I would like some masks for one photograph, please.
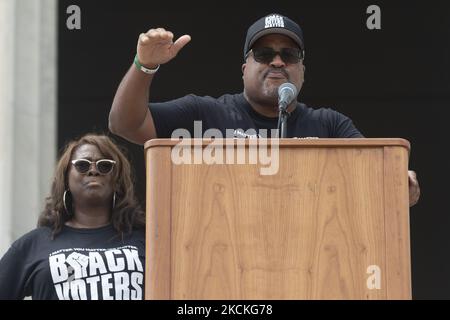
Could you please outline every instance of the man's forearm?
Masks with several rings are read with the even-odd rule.
[[[115,95],[109,116],[109,128],[111,132],[123,136],[133,132],[139,129],[143,123],[148,111],[148,106],[150,86],[152,81],[153,75],[149,75],[139,70],[133,65],[132,65],[122,80]]]
[[[138,41],[135,62],[131,67],[121,82],[114,98],[109,117],[109,127],[110,131],[130,141],[141,144],[150,139],[156,138],[156,131],[152,116],[148,108],[150,87],[153,77],[153,73],[159,69],[159,66],[172,60],[178,53],[191,39],[189,35],[183,35],[173,43],[173,33],[162,28],[150,29],[145,33],[140,33]]]

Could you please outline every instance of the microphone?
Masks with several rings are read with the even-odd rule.
[[[289,105],[295,99],[296,99],[298,92],[296,86],[288,82],[283,84],[278,88],[278,100],[279,108],[281,111],[285,111]]]

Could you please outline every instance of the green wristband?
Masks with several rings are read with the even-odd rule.
[[[138,69],[147,74],[153,74],[155,73],[159,70],[160,66],[159,64],[155,69],[151,69],[147,68],[142,65],[141,64],[138,59],[138,55],[136,54],[134,61],[134,63]]]

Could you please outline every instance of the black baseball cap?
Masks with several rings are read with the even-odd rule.
[[[246,37],[244,48],[244,59],[247,54],[250,50],[256,41],[263,36],[270,34],[281,34],[285,35],[289,37],[298,45],[300,49],[304,51],[304,45],[303,34],[302,30],[299,25],[289,18],[277,13],[273,13],[259,19],[249,27]]]

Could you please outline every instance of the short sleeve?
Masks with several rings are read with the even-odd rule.
[[[336,111],[330,109],[326,109],[328,110],[326,117],[326,122],[328,123],[329,133],[330,138],[364,138],[363,134],[357,129],[350,118]]]
[[[155,103],[149,103],[149,107],[155,126],[158,138],[171,138],[173,131],[177,129],[185,129],[189,131],[192,137],[194,132],[194,121],[200,120],[200,100],[194,95],[188,95],[181,98],[165,102]]]
[[[25,264],[23,260],[24,258],[20,253],[18,249],[13,245],[9,249],[0,261],[0,300],[14,300],[23,299],[25,296],[25,285],[26,279]]]

